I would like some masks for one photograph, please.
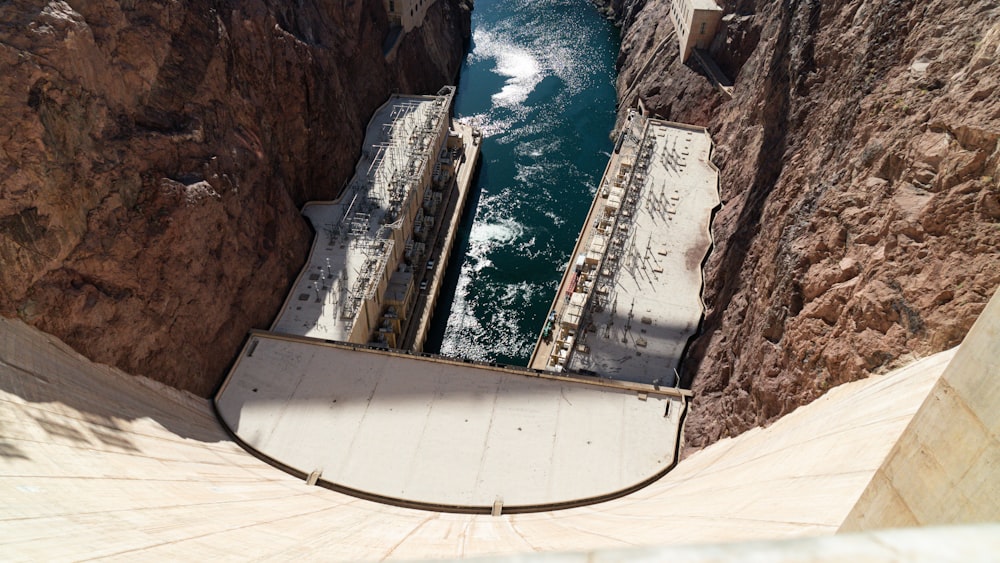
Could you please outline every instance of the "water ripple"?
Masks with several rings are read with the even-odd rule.
[[[472,50],[463,65],[455,112],[460,120],[477,125],[484,133],[482,148],[483,168],[479,176],[480,197],[471,225],[467,225],[448,271],[455,285],[453,300],[440,302],[426,349],[448,355],[507,363],[526,363],[599,178],[612,145],[607,136],[615,120],[614,61],[617,50],[617,33],[587,1],[577,0],[553,0],[498,2],[478,1],[473,16]]]

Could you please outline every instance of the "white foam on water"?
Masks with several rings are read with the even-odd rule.
[[[468,299],[469,287],[473,278],[469,263],[464,263],[456,287],[455,294],[447,324],[446,333],[442,343],[440,353],[444,355],[456,357],[469,357],[473,359],[478,359],[468,355],[472,351],[476,350],[476,346],[470,346],[466,335],[479,333],[482,329],[478,319],[471,309]]]
[[[541,119],[522,123],[512,123],[511,127],[504,130],[496,139],[498,144],[509,144],[520,141],[521,139],[539,134],[544,134],[552,129],[552,124],[549,120]]]
[[[537,237],[533,236],[529,239],[521,243],[517,246],[519,252],[528,259],[532,259],[537,257],[542,253],[536,248],[537,242]]]
[[[477,301],[469,297],[469,289],[476,275],[464,266],[456,290],[456,296],[449,317],[446,332],[440,351],[444,355],[482,361],[492,361],[501,356],[516,357],[530,354],[534,341],[520,331],[519,326],[523,310],[539,290],[527,284],[515,284],[503,288],[504,294],[498,297],[493,305],[494,312],[489,318],[479,319],[476,314]],[[497,303],[504,305],[496,308]]]
[[[559,153],[562,146],[562,139],[555,136],[543,136],[543,137],[518,143],[514,150],[515,154],[519,156],[525,156],[537,159],[542,157]]]
[[[504,295],[499,299],[501,303],[508,307],[526,307],[531,305],[533,299],[538,292],[540,288],[537,284],[526,282],[509,284],[504,287]]]
[[[512,218],[506,218],[495,222],[474,224],[470,234],[470,240],[474,243],[481,243],[486,245],[491,249],[499,243],[507,244],[513,241],[519,237],[524,231],[524,227]]]
[[[564,225],[566,221],[565,217],[551,210],[546,210],[542,213],[552,222],[552,225],[558,227]]]
[[[552,185],[580,176],[574,165],[563,161],[565,119],[580,102],[573,97],[597,81],[613,82],[613,69],[593,61],[605,55],[595,41],[598,28],[582,20],[592,8],[579,0],[511,0],[483,7],[476,18],[473,34],[474,47],[467,60],[480,84],[490,84],[490,89],[478,91],[486,98],[476,102],[476,114],[463,116],[460,120],[477,126],[490,141],[489,148],[506,145],[514,177],[494,179],[479,201],[441,345],[441,353],[482,361],[529,356],[534,345],[535,329],[525,329],[527,311],[537,309],[537,302],[548,302],[558,283],[559,270],[565,267],[565,248],[556,248],[550,240],[552,227],[566,227],[560,203],[553,204]],[[509,264],[518,259],[533,276],[540,259],[554,270],[552,280],[510,283],[510,272],[498,272],[499,264]],[[507,166],[497,166],[493,170],[506,173]]]
[[[474,223],[469,236],[470,248],[467,254],[474,266],[474,271],[479,272],[493,264],[488,257],[495,250],[499,247],[511,245],[524,234],[524,227],[512,218],[499,218],[489,222],[480,222]]]
[[[484,137],[492,137],[506,132],[514,125],[515,121],[513,118],[501,119],[486,113],[475,114],[475,115],[457,118],[459,122],[478,128]]]
[[[542,163],[538,163],[529,165],[515,164],[516,172],[514,180],[521,184],[529,184],[544,177],[548,174],[550,167]]]
[[[517,342],[518,336],[517,324],[520,313],[518,309],[498,311],[498,315],[484,323],[476,315],[475,307],[477,303],[470,296],[470,289],[484,270],[494,265],[488,256],[498,248],[514,244],[525,235],[525,227],[511,217],[477,217],[469,236],[469,247],[458,281],[441,348],[441,354],[485,361],[499,354],[517,355],[523,352],[524,342]],[[486,196],[483,200],[488,204],[480,209],[497,208],[489,202],[499,198]],[[483,345],[490,342],[489,348]]]
[[[482,29],[475,29],[473,36],[475,47],[472,57],[482,59],[492,59],[496,62],[492,72],[507,78],[500,92],[493,94],[492,99],[494,106],[519,110],[530,94],[545,76],[539,58],[529,50],[527,46],[517,44],[508,35]]]
[[[533,21],[506,21],[490,27],[477,27],[473,32],[474,49],[469,56],[469,62],[493,60],[492,72],[506,79],[500,91],[490,95],[493,106],[491,113],[498,109],[508,110],[517,117],[517,124],[522,126],[533,109],[525,104],[532,92],[547,77],[556,75],[566,86],[568,91],[559,96],[563,99],[576,93],[592,79],[592,73],[584,63],[591,54],[587,38],[579,36],[584,30],[577,25],[552,26]]]

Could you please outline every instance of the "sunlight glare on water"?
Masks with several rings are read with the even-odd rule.
[[[454,112],[460,120],[478,125],[483,132],[480,173],[448,269],[425,350],[477,360],[526,365],[532,349],[612,146],[609,135],[615,120],[614,62],[618,47],[617,30],[586,0],[495,1],[477,0],[473,14],[473,37],[461,74]]]

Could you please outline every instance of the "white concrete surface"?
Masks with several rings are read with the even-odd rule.
[[[530,363],[532,368],[589,373],[618,380],[672,385],[686,344],[697,328],[704,309],[701,296],[703,282],[702,263],[712,244],[710,226],[713,209],[719,205],[718,171],[711,161],[712,143],[706,129],[641,117],[635,113],[623,128],[622,139],[610,160],[551,307],[555,318],[551,339],[540,336]]]
[[[660,380],[666,385],[673,385],[673,370],[677,368],[687,341],[696,331],[703,309],[701,294],[703,277],[701,264],[711,245],[710,221],[713,208],[719,205],[718,172],[710,161],[712,145],[707,132],[674,126],[651,119],[647,135],[653,145],[648,171],[633,196],[637,199],[635,210],[629,220],[617,275],[609,286],[608,300],[613,306],[589,310],[594,332],[581,332],[578,342],[588,345],[589,353],[575,353],[569,367],[574,370],[587,370],[616,379],[644,382]]]
[[[842,526],[844,531],[858,531],[892,527],[936,525],[1000,520],[1000,292],[997,292],[973,326],[954,358],[926,399]]]
[[[308,202],[301,211],[312,224],[315,234],[309,256],[271,328],[275,332],[341,341],[368,342],[382,312],[382,295],[393,272],[423,268],[425,257],[404,258],[404,245],[413,236],[415,215],[422,212],[424,194],[431,189],[432,169],[447,135],[453,90],[436,96],[392,96],[376,110],[368,124],[360,158],[348,186],[336,201]]]
[[[499,516],[437,513],[378,504],[306,484],[249,455],[226,437],[206,401],[89,362],[51,338],[16,321],[1,320],[0,335],[0,554],[11,561],[60,561],[100,558],[115,560],[228,560],[261,559],[358,560],[446,558],[553,551],[573,551],[773,538],[833,533],[848,514],[953,353],[939,354],[895,373],[842,386],[771,425],[718,443],[685,459],[664,478],[629,496],[592,506],[544,513]]]
[[[668,389],[658,392],[643,386],[631,389],[466,364],[462,362],[384,353],[257,333],[251,336],[216,401],[223,422],[250,448],[304,474],[321,473],[323,481],[366,495],[431,506],[480,508],[488,512],[499,502],[505,509],[571,503],[618,493],[656,476],[672,466],[685,401],[683,392]]]
[[[966,563],[974,561],[995,561],[1000,549],[1000,524],[979,524],[974,525],[884,530],[865,533],[766,541],[598,550],[568,553],[539,553],[527,555],[475,558],[476,563],[499,562],[540,563],[547,562],[570,563],[636,563],[655,562],[716,563],[725,561],[770,563],[881,562],[923,562],[938,563],[947,562]]]

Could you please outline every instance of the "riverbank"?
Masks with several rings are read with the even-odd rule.
[[[473,181],[479,161],[482,136],[480,132],[472,126],[452,120],[451,129],[459,134],[462,140],[463,152],[456,171],[455,180],[441,224],[447,220],[447,228],[442,240],[440,236],[440,224],[431,255],[435,265],[428,276],[424,278],[427,282],[426,289],[421,289],[416,302],[412,319],[402,345],[403,349],[422,352],[438,298],[442,289],[444,274],[449,262],[469,194],[473,187]]]

